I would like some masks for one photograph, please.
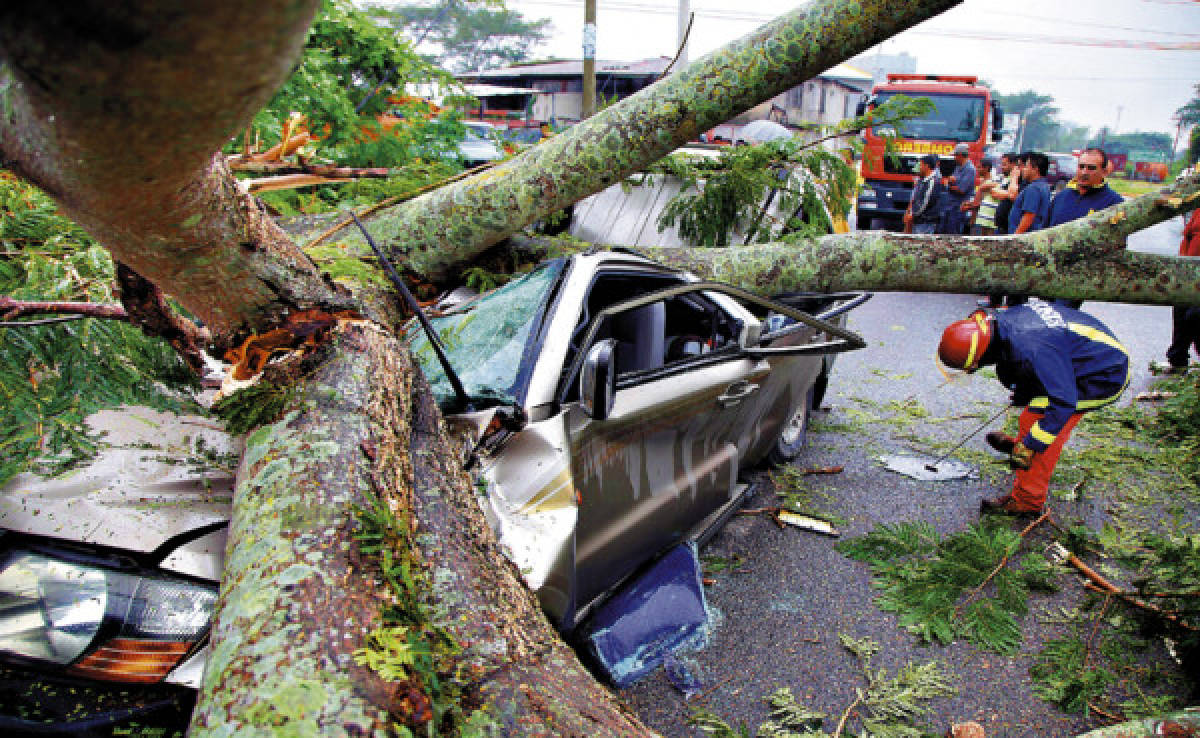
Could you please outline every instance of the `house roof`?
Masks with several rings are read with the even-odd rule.
[[[466,78],[476,78],[482,80],[500,78],[529,77],[577,77],[583,74],[583,60],[563,60],[550,62],[514,65],[508,67],[478,71],[460,75]],[[656,76],[662,73],[670,63],[670,58],[663,56],[634,61],[596,61],[596,71],[597,75],[635,77]]]
[[[821,77],[830,78],[841,81],[852,82],[870,82],[874,80],[872,75],[854,66],[844,63],[840,63],[819,75]]]

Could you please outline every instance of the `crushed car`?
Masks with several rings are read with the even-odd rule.
[[[489,489],[480,501],[484,514],[554,625],[566,635],[576,630],[616,589],[680,543],[702,544],[738,509],[748,491],[740,472],[760,462],[786,463],[802,451],[815,395],[823,390],[834,354],[865,346],[861,338],[845,328],[846,313],[870,295],[791,295],[772,301],[728,285],[706,282],[626,251],[596,251],[547,261],[498,289],[442,308],[428,333],[410,326],[411,346],[449,423],[463,427],[475,442],[470,461]],[[31,726],[75,734],[165,710],[186,715],[201,677],[224,551],[232,474],[199,473],[179,465],[158,466],[144,443],[168,436],[161,416],[122,428],[114,458],[63,479],[16,478],[0,493],[0,730],[18,731]],[[69,695],[59,707],[41,705],[35,718],[20,715],[21,692],[33,683],[54,685]],[[197,421],[186,433],[206,436],[206,446],[236,454],[236,441]],[[86,689],[98,708],[81,710],[74,688]]]

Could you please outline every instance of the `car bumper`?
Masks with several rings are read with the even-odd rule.
[[[149,686],[98,682],[50,676],[18,667],[0,665],[0,735],[72,736],[85,738],[119,735],[150,736],[183,736],[196,700],[195,690],[172,685],[155,685]]]

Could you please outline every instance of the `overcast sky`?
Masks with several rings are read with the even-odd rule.
[[[905,51],[917,57],[919,73],[974,74],[991,81],[1002,94],[1032,89],[1055,97],[1062,119],[1099,128],[1105,124],[1122,132],[1138,130],[1174,133],[1173,112],[1191,98],[1194,84],[1200,81],[1200,0],[967,0],[963,4],[876,47],[888,55]],[[676,53],[677,0],[597,0],[597,57],[606,60],[630,60]],[[691,0],[691,9],[696,15],[691,34],[690,55],[692,60],[757,28],[771,18],[800,4],[783,0]],[[508,6],[529,18],[549,18],[553,24],[552,40],[535,51],[536,56],[581,57],[583,0],[508,0]]]

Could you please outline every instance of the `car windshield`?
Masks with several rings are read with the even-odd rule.
[[[984,100],[983,96],[959,95],[914,95],[908,96],[929,98],[935,108],[924,116],[907,120],[899,124],[899,136],[903,138],[933,140],[944,140],[960,142],[973,142],[979,140],[984,120]],[[889,99],[902,93],[896,92],[881,92],[876,95],[877,105],[881,105]]]
[[[525,348],[541,315],[548,295],[563,267],[563,261],[552,261],[494,291],[487,293],[450,313],[430,320],[441,339],[450,363],[470,397],[482,400],[517,401],[518,385],[529,371]],[[409,330],[415,333],[411,348],[431,386],[437,402],[444,407],[455,401],[454,391],[426,336],[414,323]]]

